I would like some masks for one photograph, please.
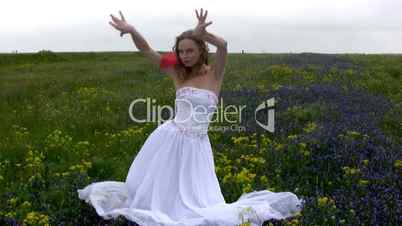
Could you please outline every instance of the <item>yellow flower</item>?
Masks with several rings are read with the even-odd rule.
[[[232,137],[232,140],[234,144],[238,145],[243,143],[247,143],[249,142],[249,138],[247,137],[239,137],[235,138],[237,137]]]
[[[274,187],[270,187],[270,186],[266,188],[268,190],[274,192],[276,191],[276,188]]]
[[[369,184],[369,181],[367,180],[360,179],[358,183],[360,185],[364,186]]]
[[[24,208],[28,208],[31,207],[31,203],[27,201],[25,201],[20,205]]]
[[[92,167],[92,163],[87,161],[83,160],[83,163],[86,167],[91,168]]]
[[[347,166],[341,168],[344,170],[346,176],[351,176],[356,175],[360,173],[360,169],[356,168],[351,168]]]
[[[47,215],[42,214],[38,212],[32,211],[27,214],[23,222],[23,224],[24,226],[33,225],[41,225],[48,226],[49,224],[49,219]]]
[[[394,167],[398,169],[401,168],[402,168],[402,160],[396,160],[394,164]]]
[[[320,197],[318,200],[318,205],[321,207],[325,206],[327,204],[328,200],[328,198],[326,197]]]
[[[12,198],[8,200],[8,201],[11,206],[15,206],[18,200],[18,197],[12,197]]]
[[[228,174],[226,174],[223,179],[223,183],[228,183],[232,177],[232,174],[230,173]]]
[[[369,161],[370,160],[365,159],[364,161],[363,159],[363,163],[366,167],[368,165]]]
[[[347,131],[346,134],[351,137],[355,138],[360,136],[361,134],[359,132],[355,131]]]
[[[13,212],[9,212],[5,214],[5,216],[11,218],[15,218],[16,216],[16,212],[12,211]]]
[[[275,144],[275,150],[276,150],[280,151],[283,150],[284,146],[283,144]]]
[[[249,184],[245,185],[242,189],[242,192],[245,193],[251,192],[252,190],[252,188],[251,184]]]
[[[292,219],[291,221],[286,223],[286,225],[292,226],[296,226],[301,225],[298,219]]]
[[[245,168],[242,168],[242,171],[238,174],[236,176],[236,181],[238,181],[240,183],[244,183],[251,182],[251,181],[256,175],[257,174],[249,173],[249,170]]]
[[[261,183],[263,184],[267,184],[268,182],[268,180],[266,176],[264,175],[265,176],[261,176],[260,179]]]
[[[69,170],[73,172],[76,171],[77,171],[82,174],[86,173],[88,169],[92,167],[92,163],[84,160],[81,160],[81,163],[83,164],[78,164],[70,166],[69,169]],[[68,173],[67,175],[69,175]]]
[[[330,198],[326,197],[319,197],[317,201],[318,201],[318,206],[320,207],[324,207],[328,205],[334,205],[334,200]]]
[[[309,133],[313,131],[317,128],[317,124],[313,122],[309,122],[305,128],[303,128],[303,131],[307,133]]]

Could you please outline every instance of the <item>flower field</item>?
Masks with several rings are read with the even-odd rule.
[[[240,54],[230,53],[220,99],[225,104],[247,105],[239,125],[246,127],[246,131],[209,131],[217,174],[226,202],[235,202],[242,193],[255,190],[290,191],[307,201],[300,214],[290,219],[265,221],[266,226],[327,225],[402,225],[401,175],[402,171],[402,55],[327,54]],[[105,53],[55,53],[48,50],[30,54],[0,54],[0,225],[128,225],[127,219],[102,220],[90,205],[79,199],[76,190],[96,181],[124,181],[131,163],[147,137],[157,126],[156,122],[136,123],[131,120],[128,113],[130,103],[137,98],[154,98],[159,105],[174,105],[175,89],[172,81],[167,75],[161,74],[141,53],[127,52]],[[275,132],[269,132],[256,125],[254,108],[271,97],[275,97]],[[230,126],[228,122],[212,122],[211,127]],[[265,111],[256,116],[262,122],[267,116]],[[135,110],[139,114],[145,115],[145,108]]]

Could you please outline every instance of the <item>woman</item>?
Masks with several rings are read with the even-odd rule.
[[[113,27],[120,31],[121,36],[128,33],[130,34],[136,46],[151,62],[157,66],[161,66],[160,69],[164,72],[170,75],[174,82],[177,90],[183,86],[192,86],[212,90],[218,96],[223,78],[227,52],[227,42],[221,38],[206,32],[205,27],[213,22],[206,23],[207,11],[203,15],[203,8],[200,16],[196,10],[198,24],[194,30],[190,30],[177,37],[174,49],[178,59],[178,68],[173,68],[174,64],[160,65],[163,56],[167,58],[172,55],[168,54],[162,56],[151,48],[145,40],[135,28],[126,22],[124,17],[120,11],[121,20],[111,15],[113,22],[109,22]],[[206,41],[217,47],[216,58],[216,63],[211,66],[206,65],[208,56],[207,47],[204,41]],[[182,73],[185,68],[187,73]],[[189,73],[192,67],[194,70]]]
[[[282,219],[292,216],[301,210],[302,200],[298,199],[296,195],[290,192],[273,192],[266,190],[252,192],[243,194],[236,202],[226,203],[223,196],[216,176],[213,155],[207,132],[211,117],[217,107],[219,93],[223,78],[227,52],[227,42],[221,38],[206,31],[206,27],[213,22],[206,23],[207,11],[200,10],[200,15],[196,9],[198,24],[194,30],[188,30],[179,35],[173,48],[174,52],[161,55],[153,50],[133,26],[126,22],[120,11],[121,19],[111,16],[114,23],[110,22],[113,27],[120,31],[121,36],[127,33],[131,34],[135,44],[140,51],[165,73],[173,79],[176,87],[176,114],[174,118],[165,122],[152,132],[143,145],[132,163],[125,182],[107,181],[93,183],[78,191],[80,198],[92,204],[99,215],[106,219],[115,218],[121,215],[132,221],[144,226],[199,226],[203,225],[234,226],[248,221],[253,225],[261,225],[266,219]],[[215,64],[208,65],[208,49],[205,41],[217,47]],[[201,111],[195,110],[205,108]]]

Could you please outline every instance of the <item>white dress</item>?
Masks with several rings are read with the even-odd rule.
[[[125,182],[113,181],[96,182],[77,190],[80,198],[93,206],[99,216],[105,219],[116,218],[120,215],[142,226],[234,226],[249,221],[255,226],[261,226],[263,222],[269,219],[282,219],[292,216],[301,211],[304,201],[291,192],[273,192],[266,190],[243,193],[236,202],[226,203],[222,194],[216,174],[212,150],[207,131],[213,113],[217,107],[218,99],[215,93],[209,90],[186,86],[176,90],[175,109],[175,117],[158,126],[148,137],[132,163]]]

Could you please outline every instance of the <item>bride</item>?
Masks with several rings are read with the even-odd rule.
[[[121,19],[111,15],[112,22],[108,22],[119,31],[121,36],[130,34],[137,48],[156,66],[173,79],[176,89],[176,113],[174,118],[165,122],[159,126],[149,135],[130,166],[125,182],[113,181],[94,182],[82,189],[78,189],[79,198],[92,205],[95,209],[98,215],[106,219],[116,218],[120,215],[142,226],[234,226],[247,222],[251,225],[260,226],[268,219],[282,219],[290,217],[300,212],[304,201],[291,192],[272,192],[268,190],[255,191],[248,193],[243,193],[236,202],[226,203],[222,194],[216,174],[211,144],[207,133],[212,114],[217,108],[219,94],[224,75],[227,52],[227,42],[223,39],[206,31],[206,27],[213,22],[206,22],[207,12],[194,10],[199,21],[195,29],[186,31],[178,36],[172,52],[161,55],[152,49],[136,29],[127,22],[120,11]],[[208,65],[208,48],[205,41],[217,47],[214,64]]]

